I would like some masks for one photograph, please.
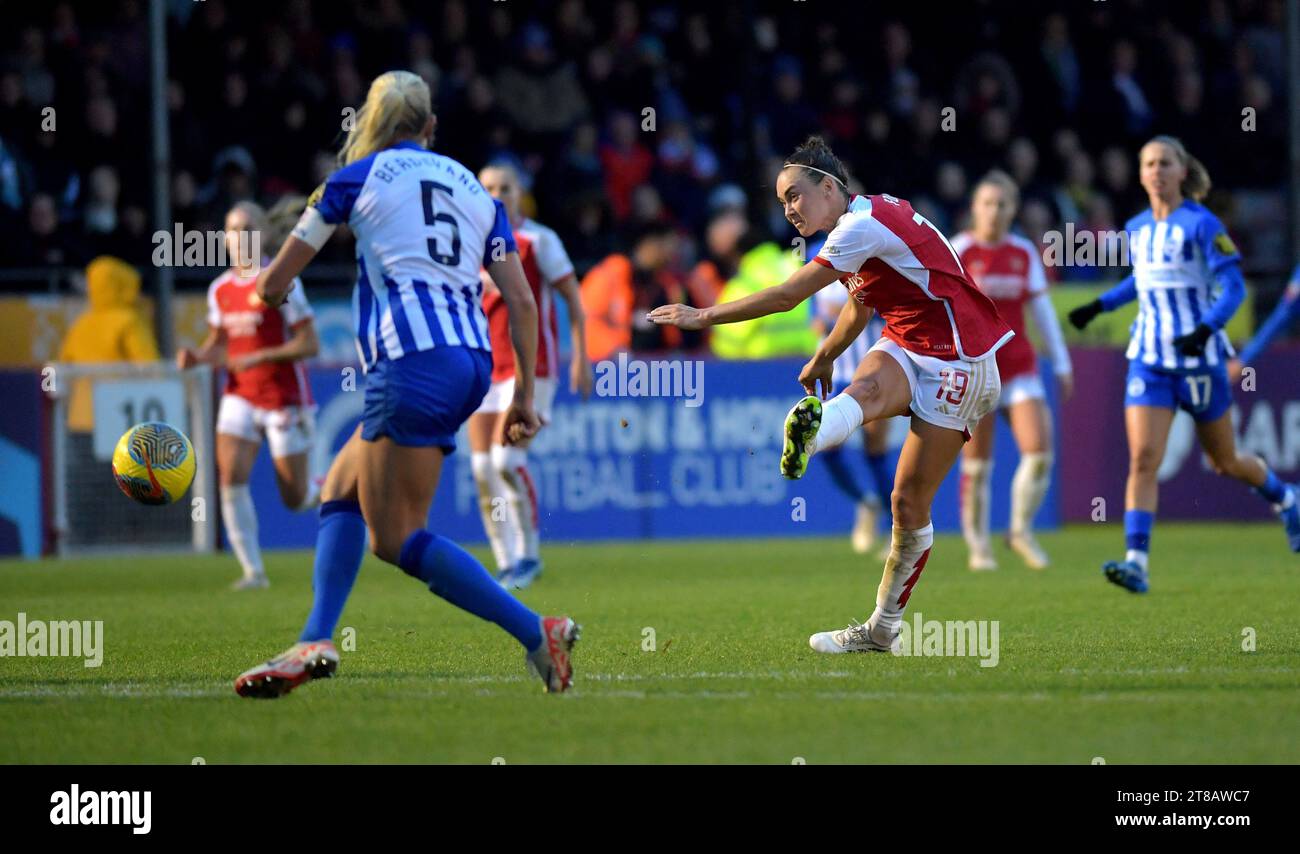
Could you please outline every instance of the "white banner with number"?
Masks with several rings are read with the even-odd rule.
[[[96,380],[93,393],[94,421],[93,445],[95,457],[104,461],[110,460],[114,449],[121,436],[131,427],[142,422],[156,421],[167,422],[188,435],[187,415],[183,383],[180,379],[154,379],[150,380]]]

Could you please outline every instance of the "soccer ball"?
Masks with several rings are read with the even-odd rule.
[[[196,462],[191,442],[180,430],[163,422],[147,422],[133,426],[122,435],[113,453],[112,468],[118,486],[127,496],[138,502],[149,505],[161,505],[176,502],[189,488],[196,473]]]

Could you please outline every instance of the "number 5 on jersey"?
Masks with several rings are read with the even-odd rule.
[[[450,253],[440,253],[436,237],[428,237],[427,244],[429,255],[437,263],[453,267],[459,266],[461,244],[459,224],[455,217],[450,214],[434,212],[433,192],[437,190],[449,196],[453,196],[453,188],[435,181],[423,180],[420,183],[425,224],[432,227],[440,223],[449,224],[451,229]]]

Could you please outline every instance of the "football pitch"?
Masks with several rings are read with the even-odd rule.
[[[996,656],[819,655],[808,648],[808,634],[869,616],[880,574],[880,560],[852,554],[846,538],[544,546],[547,574],[521,598],[543,613],[569,613],[583,624],[574,691],[549,697],[524,670],[521,648],[501,631],[451,607],[397,570],[368,557],[343,620],[340,673],[274,701],[240,700],[231,689],[235,675],[293,643],[309,607],[310,553],[268,553],[272,589],[235,594],[226,588],[238,571],[233,558],[180,556],[0,563],[0,620],[103,620],[102,665],[89,669],[79,657],[0,657],[0,763],[540,763],[544,762],[753,763],[1270,763],[1300,763],[1300,626],[1296,619],[1300,566],[1276,525],[1158,525],[1153,540],[1152,593],[1136,597],[1103,581],[1098,565],[1117,554],[1123,536],[1114,524],[1070,528],[1041,537],[1056,562],[1047,572],[1031,572],[999,546],[1000,571],[971,574],[957,536],[940,537],[908,608],[907,623],[938,621],[997,621]]]

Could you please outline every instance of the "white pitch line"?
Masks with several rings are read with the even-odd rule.
[[[825,699],[922,699],[965,698],[1049,699],[1067,694],[1076,699],[1103,701],[1130,699],[1144,693],[1165,693],[1182,687],[1152,688],[1144,686],[1138,691],[1108,691],[1073,694],[1079,688],[1060,686],[1049,695],[1040,685],[1024,692],[992,692],[983,690],[930,692],[885,690],[836,692],[816,691],[814,683],[825,680],[870,679],[884,675],[904,677],[909,674],[894,670],[884,674],[865,670],[857,673],[841,671],[803,671],[709,672],[650,674],[626,673],[577,673],[576,685],[592,684],[598,686],[592,695],[604,698],[749,698],[752,692],[622,690],[613,686],[630,683],[749,680],[809,684],[811,691],[764,693],[765,698],[806,697]],[[157,688],[137,682],[15,686],[0,688],[0,699],[120,697],[124,698],[202,698],[230,696],[234,691],[224,682],[219,687],[207,682]],[[390,676],[344,675],[337,677],[347,684],[375,685],[402,695],[412,683],[425,686],[414,693],[419,696],[452,694],[435,690],[439,685],[502,686],[535,681],[533,676],[513,675],[428,676],[422,684],[417,674],[396,681]],[[1043,675],[1108,677],[1180,675],[1206,676],[1231,675],[1300,675],[1300,669],[1285,667],[1235,669],[1222,667],[1201,669],[1169,668],[1110,670],[1067,669]],[[951,677],[936,673],[924,673],[919,677]],[[500,693],[488,690],[478,692],[490,695]]]

